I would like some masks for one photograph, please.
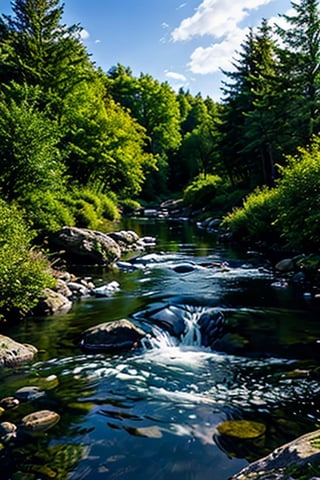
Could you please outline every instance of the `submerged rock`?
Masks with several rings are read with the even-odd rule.
[[[1,422],[0,425],[0,437],[1,441],[5,443],[16,437],[17,431],[17,426],[14,424],[10,422]]]
[[[128,320],[123,319],[116,321],[103,323],[90,328],[84,332],[81,342],[81,346],[86,350],[105,351],[109,351],[121,349],[130,349],[139,345],[141,340],[147,333]]]
[[[28,386],[20,388],[16,391],[15,396],[18,400],[22,402],[26,402],[36,400],[44,396],[45,392],[40,389],[39,387],[35,386]]]
[[[27,361],[33,360],[34,357],[37,352],[36,347],[26,344],[22,344],[17,342],[6,336],[0,334],[0,367],[14,367],[19,365]]]
[[[42,410],[30,414],[23,417],[20,427],[25,431],[38,432],[44,432],[48,430],[54,426],[60,419],[60,415],[54,411],[46,410]]]
[[[246,439],[254,439],[259,437],[265,434],[266,430],[266,426],[263,424],[258,422],[245,420],[231,420],[220,423],[217,427],[218,434],[231,437],[243,440]]]

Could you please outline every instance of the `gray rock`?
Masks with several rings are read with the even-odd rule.
[[[38,315],[44,315],[65,314],[70,310],[72,306],[72,302],[66,297],[60,293],[46,287],[43,292],[43,298],[39,302],[37,306],[34,311]]]
[[[51,236],[51,242],[64,250],[67,256],[73,259],[81,260],[82,263],[87,264],[109,265],[113,263],[121,257],[121,249],[115,240],[108,235],[98,231],[81,228],[71,227],[66,226]]]
[[[37,352],[36,347],[26,344],[21,344],[15,341],[10,338],[0,334],[0,366],[10,367],[14,367],[28,361],[32,360]]]
[[[246,467],[238,474],[232,477],[230,480],[268,480],[273,479],[284,480],[288,480],[289,477],[287,469],[289,466],[291,472],[293,467],[301,467],[315,464],[319,465],[320,461],[320,429],[302,436],[297,439],[278,448],[265,457],[250,464]]]
[[[289,258],[279,261],[275,266],[275,268],[278,272],[285,273],[286,273],[294,271],[295,267],[295,265],[293,259]]]
[[[81,342],[81,346],[86,350],[105,351],[109,351],[121,349],[130,349],[139,345],[141,340],[146,334],[143,330],[138,327],[128,320],[123,319],[116,321],[103,323],[90,328],[84,332]]]
[[[44,396],[45,392],[40,389],[39,387],[35,386],[28,386],[20,388],[16,391],[15,396],[19,401],[24,402],[32,401],[40,398]]]

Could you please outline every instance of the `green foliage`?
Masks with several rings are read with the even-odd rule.
[[[297,155],[288,157],[287,162],[287,166],[281,169],[281,177],[278,183],[279,209],[279,214],[277,222],[282,232],[284,237],[293,248],[304,248],[305,250],[320,249],[320,138],[314,137],[310,146],[306,148],[300,148]]]
[[[53,232],[65,225],[71,226],[75,225],[75,217],[68,205],[66,201],[67,195],[65,194],[62,196],[59,192],[47,191],[43,192],[36,190],[26,194],[20,203],[24,208],[26,215],[34,230],[36,230],[38,234]]]
[[[242,207],[235,208],[232,212],[226,215],[223,220],[222,226],[228,229],[233,235],[234,239],[250,241],[273,240],[279,238],[279,233],[275,224],[278,206],[278,193],[277,189],[264,187],[258,188],[246,197]]]
[[[35,189],[43,191],[52,188],[56,189],[61,182],[63,167],[60,161],[58,148],[59,134],[56,122],[49,120],[45,113],[40,111],[37,105],[40,93],[38,89],[24,85],[10,84],[0,98],[0,188],[4,196],[10,199],[20,199],[25,193],[27,188],[29,192]]]
[[[222,178],[216,175],[199,175],[184,191],[183,196],[183,200],[185,204],[193,208],[197,208],[206,207],[212,200],[216,195],[219,188],[222,184]]]
[[[119,218],[119,210],[114,200],[106,195],[106,194],[94,192],[88,188],[75,188],[68,197],[64,197],[64,201],[68,206],[77,226],[85,228],[97,229],[107,220],[113,221]]]
[[[31,235],[23,219],[20,211],[16,206],[10,205],[0,199],[0,318],[14,315],[21,316],[25,314],[36,305],[43,289],[54,285],[54,281],[49,272],[49,265],[46,259],[39,253],[34,250],[30,250]]]
[[[217,194],[210,203],[210,209],[218,216],[223,216],[232,210],[243,205],[244,198],[249,194],[249,189],[234,188],[230,185],[224,185],[223,187]]]

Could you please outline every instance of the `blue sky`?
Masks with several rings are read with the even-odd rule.
[[[167,81],[176,90],[180,87],[187,89],[195,96],[199,91],[203,97],[209,96],[218,101],[221,94],[221,82],[224,78],[219,69],[231,70],[231,62],[245,37],[248,28],[260,25],[262,18],[279,20],[278,14],[287,13],[291,5],[290,0],[64,0],[64,22],[70,25],[78,22],[83,28],[83,41],[96,64],[106,71],[118,63],[131,68],[135,76],[139,76],[141,72],[150,74],[159,81]],[[11,13],[10,0],[0,0],[0,13]]]

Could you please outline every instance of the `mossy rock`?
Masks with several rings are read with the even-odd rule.
[[[264,435],[266,431],[266,426],[263,424],[258,422],[246,420],[229,420],[231,421],[226,421],[218,425],[217,429],[220,435],[223,435],[228,437],[237,438],[242,440],[246,440],[255,439],[260,437]]]

